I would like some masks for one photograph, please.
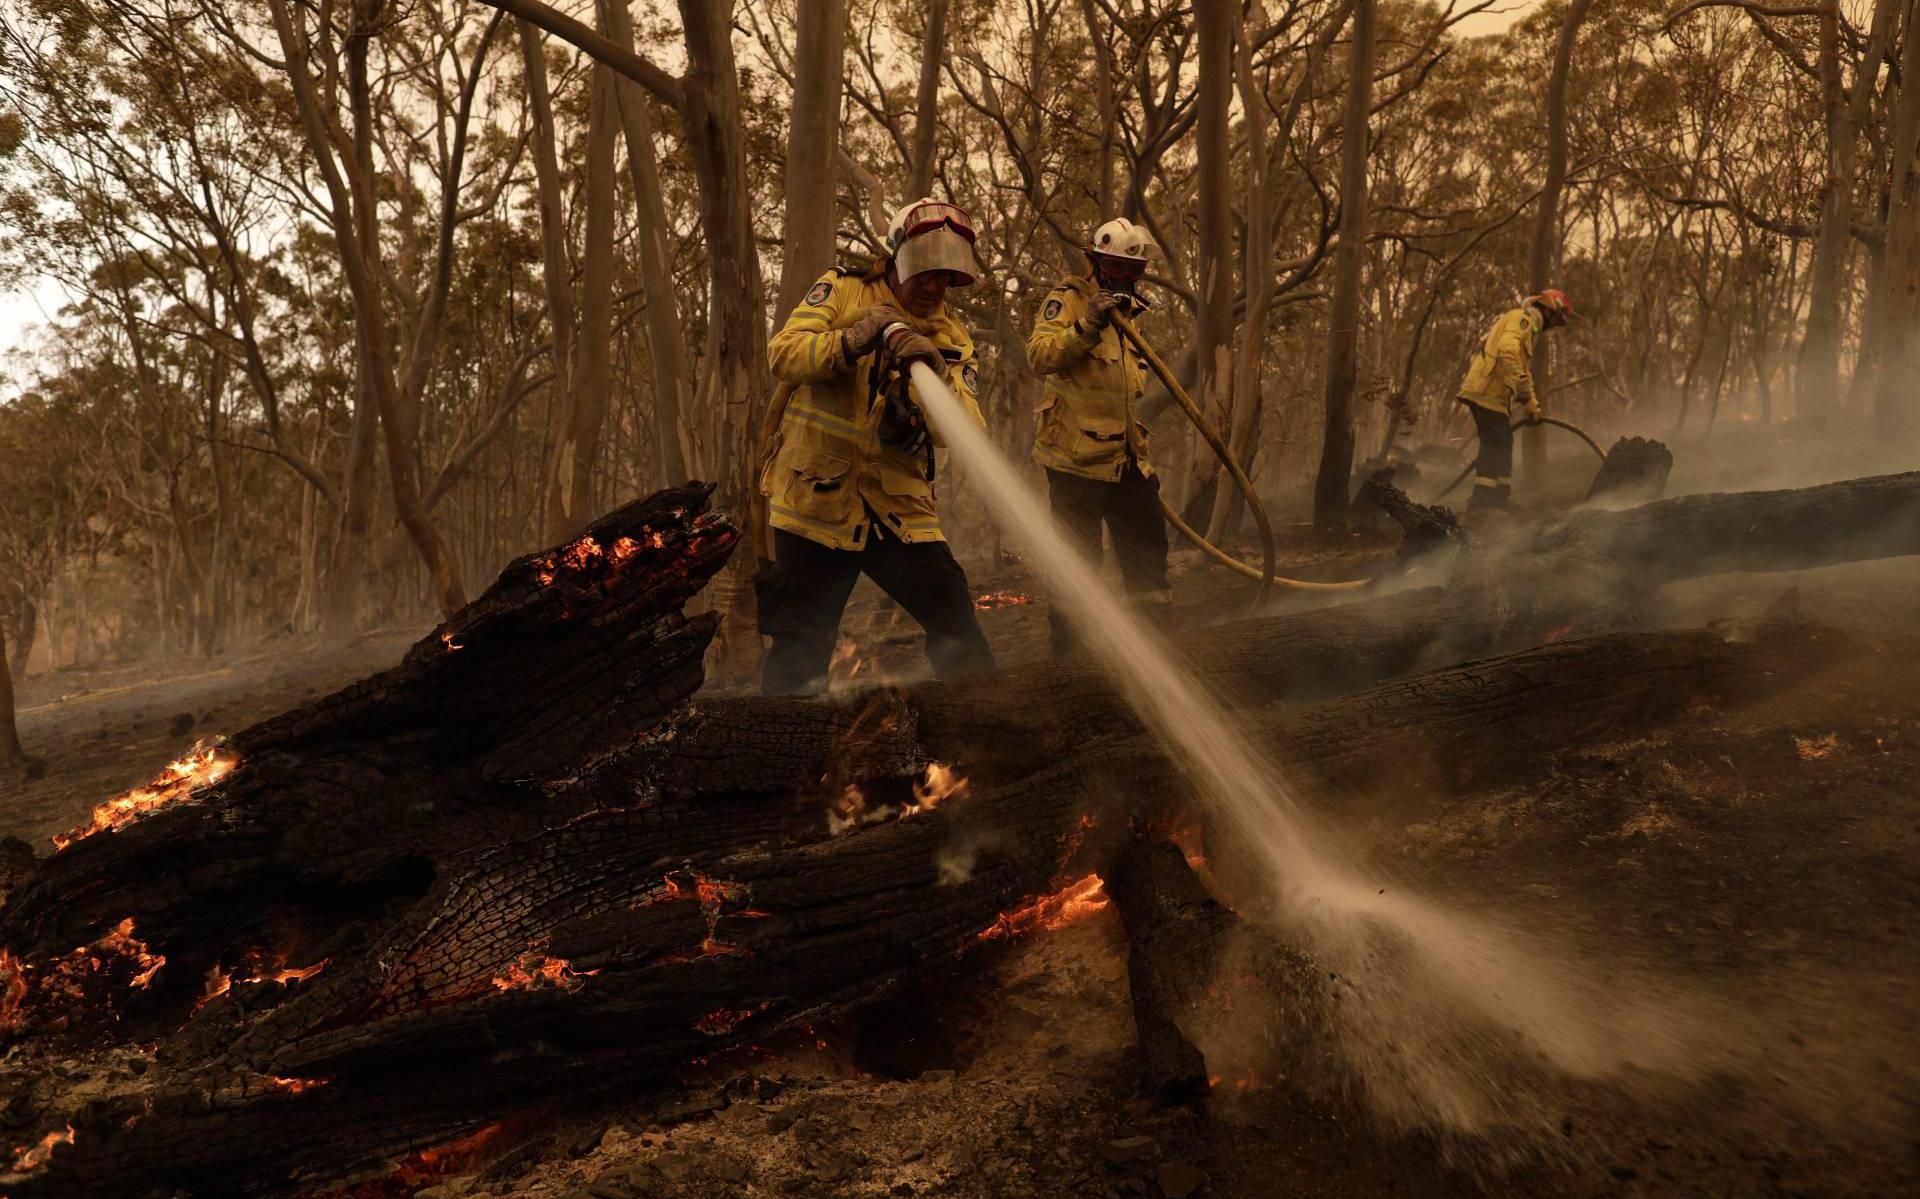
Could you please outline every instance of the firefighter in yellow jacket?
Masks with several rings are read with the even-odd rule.
[[[1097,228],[1087,248],[1088,270],[1063,279],[1043,301],[1027,345],[1030,366],[1048,382],[1037,412],[1034,458],[1046,470],[1052,514],[1059,528],[1096,560],[1100,556],[1103,526],[1111,537],[1128,598],[1154,618],[1163,619],[1173,600],[1167,573],[1168,542],[1159,500],[1159,482],[1149,461],[1147,431],[1135,416],[1148,377],[1145,363],[1110,322],[1114,312],[1129,314],[1144,306],[1135,289],[1157,247],[1148,230],[1118,217]],[[1056,608],[1049,615],[1055,653],[1070,649],[1075,639],[1070,625]]]
[[[815,282],[769,345],[777,418],[760,482],[771,533],[771,559],[756,580],[761,633],[772,639],[762,669],[763,693],[800,694],[823,690],[844,606],[861,573],[867,574],[926,630],[926,655],[941,678],[993,668],[994,659],[976,618],[966,576],[945,542],[935,501],[933,449],[942,440],[917,408],[906,366],[917,359],[936,367],[975,422],[985,425],[974,397],[976,376],[972,338],[943,302],[949,287],[971,285],[978,274],[971,219],[958,207],[925,199],[903,207],[890,221],[886,256],[866,274],[832,269]]]
[[[1551,288],[1529,297],[1523,304],[1498,318],[1473,356],[1457,399],[1472,413],[1480,443],[1469,510],[1506,507],[1511,495],[1513,440],[1511,421],[1516,400],[1528,419],[1538,419],[1541,409],[1533,384],[1532,363],[1537,333],[1564,325],[1572,312],[1566,293]]]

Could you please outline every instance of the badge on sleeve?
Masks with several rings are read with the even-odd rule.
[[[1056,318],[1062,309],[1062,302],[1056,298],[1050,298],[1043,309],[1042,320],[1050,321]]]
[[[833,285],[829,280],[821,279],[814,284],[804,298],[804,303],[810,306],[818,306],[823,304],[831,297],[833,290]]]
[[[978,374],[975,364],[969,363],[962,368],[962,378],[965,388],[971,392],[977,392],[978,388],[977,384]]]

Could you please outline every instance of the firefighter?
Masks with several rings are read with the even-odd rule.
[[[1049,384],[1037,410],[1034,458],[1046,471],[1052,515],[1061,531],[1097,561],[1101,552],[1103,527],[1111,538],[1128,597],[1152,619],[1164,624],[1173,599],[1167,573],[1168,541],[1159,502],[1160,483],[1149,460],[1147,431],[1134,414],[1144,391],[1147,368],[1139,354],[1112,324],[1113,313],[1132,314],[1146,305],[1135,289],[1157,247],[1148,230],[1118,217],[1098,227],[1086,248],[1087,270],[1063,279],[1044,300],[1026,347],[1031,367]],[[1076,639],[1064,614],[1050,610],[1050,630],[1055,654],[1071,649]]]
[[[1535,421],[1542,415],[1531,372],[1536,334],[1565,325],[1572,312],[1566,293],[1550,288],[1529,297],[1520,307],[1510,310],[1495,321],[1480,348],[1475,352],[1458,397],[1474,418],[1479,445],[1469,510],[1505,508],[1510,501],[1513,453],[1512,412],[1515,399],[1522,401],[1524,418]]]
[[[955,206],[924,198],[900,209],[890,221],[884,257],[868,272],[830,270],[816,281],[768,346],[778,412],[760,482],[771,533],[770,558],[755,581],[761,632],[772,640],[763,664],[762,689],[767,695],[822,692],[844,607],[860,574],[865,573],[926,630],[926,654],[940,678],[993,669],[994,659],[976,618],[967,578],[944,540],[934,496],[934,448],[942,439],[925,422],[912,393],[906,367],[917,359],[935,367],[975,422],[985,425],[974,396],[977,377],[972,338],[944,303],[947,290],[975,283],[974,230],[969,215]]]

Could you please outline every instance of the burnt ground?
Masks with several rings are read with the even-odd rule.
[[[1601,956],[1633,961],[1636,971],[1725,998],[1760,1016],[1742,1034],[1765,1071],[1630,1097],[1603,1082],[1567,1088],[1540,1122],[1559,1131],[1544,1160],[1489,1172],[1468,1143],[1387,1130],[1295,1094],[1282,1069],[1223,1078],[1200,1108],[1157,1109],[1135,1097],[1124,941],[1112,912],[971,956],[943,978],[846,1026],[801,1030],[728,1060],[689,1064],[679,1092],[619,1111],[528,1113],[477,1151],[413,1161],[397,1176],[342,1194],[620,1199],[631,1196],[1034,1196],[1897,1195],[1920,1189],[1920,1029],[1912,932],[1920,904],[1920,707],[1912,672],[1920,657],[1920,559],[1782,575],[1721,577],[1674,587],[1660,598],[1658,619],[1678,625],[1756,614],[1794,587],[1803,613],[1841,632],[1818,676],[1735,711],[1702,706],[1654,735],[1568,746],[1546,776],[1494,789],[1337,797],[1339,820],[1367,835],[1375,864],[1419,888]],[[82,681],[96,690],[50,707],[46,682],[29,685],[23,734],[53,762],[46,777],[0,797],[0,833],[40,836],[80,822],[93,802],[140,780],[199,733],[203,706],[216,727],[236,727],[397,658],[406,635],[305,658],[282,651],[185,668],[173,684],[152,669]],[[916,634],[863,586],[847,624],[879,651],[839,666],[858,685],[890,671],[919,671]],[[982,622],[1006,662],[1044,652],[1044,608],[1036,602],[986,610]],[[1244,604],[1248,586],[1212,570],[1184,569],[1177,584],[1185,621],[1221,618]],[[975,591],[1036,592],[1017,563],[974,568]],[[1331,561],[1289,563],[1334,578],[1381,545],[1364,537]],[[168,718],[190,709],[197,728],[171,738]]]

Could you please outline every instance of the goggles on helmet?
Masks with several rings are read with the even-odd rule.
[[[929,200],[909,206],[896,216],[888,236],[896,274],[902,280],[928,271],[943,270],[959,276],[955,283],[961,286],[971,285],[980,273],[974,253],[975,231],[969,215],[955,205]]]

